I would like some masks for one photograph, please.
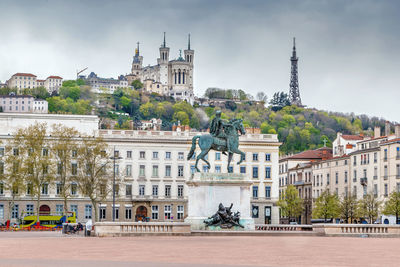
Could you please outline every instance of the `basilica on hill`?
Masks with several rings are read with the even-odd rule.
[[[190,35],[189,33],[187,48],[183,52],[183,57],[182,54],[182,50],[180,50],[180,56],[176,59],[170,59],[170,49],[166,43],[165,32],[164,34],[164,38],[159,50],[160,56],[157,60],[157,64],[153,65],[143,66],[143,56],[140,55],[139,44],[135,50],[135,54],[133,58],[131,73],[125,76],[126,77],[130,85],[133,80],[139,80],[143,83],[145,92],[154,92],[163,95],[167,95],[179,100],[184,100],[192,104],[194,103],[193,82],[193,70],[194,50],[191,49],[190,39]]]

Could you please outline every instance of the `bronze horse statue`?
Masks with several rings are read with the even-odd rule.
[[[238,131],[242,136],[246,133],[241,119],[234,119],[225,124],[224,124],[223,128],[226,138],[221,138],[215,137],[209,134],[203,135],[197,135],[192,138],[192,144],[191,149],[187,157],[188,160],[190,160],[194,154],[196,148],[196,144],[197,138],[201,153],[197,157],[195,167],[197,172],[201,172],[197,166],[200,159],[207,163],[209,169],[211,167],[209,162],[205,158],[208,153],[211,149],[218,151],[224,152],[228,152],[228,162],[227,169],[229,173],[229,167],[234,153],[241,155],[240,161],[236,164],[241,164],[245,159],[245,153],[238,149],[239,143],[239,136]]]

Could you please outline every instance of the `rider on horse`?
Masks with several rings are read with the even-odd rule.
[[[224,140],[226,143],[228,153],[231,152],[230,149],[228,140],[224,130],[224,127],[230,125],[230,124],[224,121],[221,117],[221,111],[219,110],[217,110],[215,116],[215,118],[211,121],[210,128],[210,134],[214,137],[216,137]],[[226,155],[226,153],[227,152],[223,151],[223,154]]]

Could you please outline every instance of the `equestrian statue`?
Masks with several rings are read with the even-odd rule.
[[[211,149],[217,151],[221,151],[225,156],[228,152],[228,162],[227,169],[229,173],[229,167],[234,153],[241,155],[240,161],[236,164],[241,164],[245,159],[245,153],[238,149],[239,143],[239,132],[242,136],[246,133],[241,119],[233,119],[229,121],[223,120],[221,117],[221,111],[217,110],[215,116],[215,118],[211,121],[210,126],[210,134],[201,135],[197,135],[192,138],[192,144],[191,149],[187,157],[188,160],[190,160],[194,154],[196,147],[196,142],[198,139],[198,144],[202,152],[196,157],[196,161],[195,168],[197,172],[201,172],[198,167],[198,163],[200,159],[207,163],[209,169],[211,167],[209,162],[205,158],[208,153]]]

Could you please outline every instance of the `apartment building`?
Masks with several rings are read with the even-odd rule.
[[[45,87],[47,91],[51,94],[52,92],[57,91],[57,93],[59,89],[62,85],[63,78],[59,76],[50,76],[45,79],[46,80],[37,79],[37,76],[33,74],[29,73],[17,73],[11,76],[11,77],[6,83],[9,88],[18,88],[20,93],[23,89],[30,89],[38,87]]]

